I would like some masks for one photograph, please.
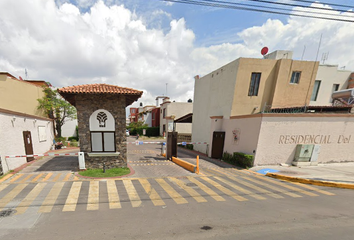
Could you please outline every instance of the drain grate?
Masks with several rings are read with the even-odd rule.
[[[5,209],[7,210],[0,211],[0,218],[7,217],[12,215],[16,213],[16,210],[12,209]]]

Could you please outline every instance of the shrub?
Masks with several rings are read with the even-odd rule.
[[[79,141],[78,140],[78,138],[74,136],[70,137],[68,137],[68,141],[75,142]]]
[[[55,137],[55,141],[58,142],[62,142],[66,141],[66,138],[64,137]]]
[[[233,154],[227,153],[229,152],[224,152],[222,159],[226,162],[244,168],[249,168],[253,166],[254,155],[249,155],[239,152],[234,152]]]
[[[150,137],[153,136],[159,136],[160,134],[160,128],[158,127],[149,127],[147,128],[146,129],[146,136]]]

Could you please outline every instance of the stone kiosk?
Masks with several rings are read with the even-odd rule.
[[[58,89],[58,92],[71,104],[77,108],[78,127],[80,146],[80,152],[84,152],[86,168],[102,168],[104,163],[106,168],[127,167],[126,123],[126,115],[125,108],[141,97],[142,91],[105,84],[88,84],[76,86],[66,87]]]

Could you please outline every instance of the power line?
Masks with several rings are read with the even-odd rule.
[[[326,2],[320,2],[318,3],[325,4],[332,6],[342,7],[351,9],[354,8],[354,6],[345,5],[339,4],[330,3]],[[315,2],[311,1],[305,0],[293,0],[291,1],[300,2],[311,3],[311,4]]]
[[[294,7],[298,7],[314,9],[330,11],[338,11],[342,12],[347,10],[339,9],[331,8],[331,9],[323,7],[308,6],[299,4],[295,4],[282,2],[276,2],[264,0],[246,0],[249,1],[258,2],[272,4],[288,6]],[[207,1],[209,0],[205,0],[203,1]],[[352,13],[354,12],[350,12],[348,13]],[[230,1],[229,3],[231,3]]]
[[[240,7],[239,3],[228,2],[222,3],[218,3],[215,0],[213,4],[209,1],[205,0],[200,1],[190,0],[163,0],[163,1],[188,4],[194,5],[207,6],[220,8],[233,9],[251,11],[276,14],[282,15],[295,16],[302,17],[319,19],[337,21],[345,22],[349,22],[353,23],[354,19],[351,20],[349,16],[340,16],[343,17],[349,18],[347,19],[337,18],[309,15],[294,13],[293,14],[294,10],[286,10],[289,11],[293,11],[291,12],[283,12],[252,8],[246,7]],[[312,13],[326,15],[330,15],[325,13],[310,12]],[[259,8],[262,8],[262,6],[259,6]]]
[[[298,12],[307,13],[313,13],[322,15],[327,16],[338,16],[338,14],[327,13],[323,12],[318,12],[302,10],[298,10],[283,8],[275,7],[271,6],[267,6],[252,4],[239,3],[223,1],[215,0],[201,0],[204,2],[211,2],[215,3],[226,4],[252,7],[260,8],[271,9],[286,11]],[[309,7],[301,5],[284,4],[279,2],[275,2],[260,0],[247,0],[249,1],[253,1],[258,2],[275,4],[286,5],[302,7],[306,9],[309,8],[321,10],[330,10],[338,12],[336,11],[342,11],[340,10],[330,9],[319,7],[313,7],[309,6]],[[344,17],[350,18],[350,16],[346,16]]]

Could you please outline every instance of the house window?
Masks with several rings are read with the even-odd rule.
[[[248,97],[249,96],[256,96],[258,95],[258,91],[260,83],[261,73],[252,73],[251,78],[249,89]]]
[[[131,109],[131,113],[135,113],[135,109]]]
[[[311,101],[316,101],[317,99],[318,94],[321,83],[321,81],[320,80],[316,80],[314,84],[313,91],[311,97]]]
[[[166,116],[166,109],[164,107],[163,112],[163,118],[167,117]]]
[[[301,73],[300,71],[293,71],[292,74],[291,78],[290,83],[294,84],[298,84],[300,79]]]
[[[116,151],[115,146],[115,132],[91,132],[91,148],[92,152],[114,152]]]
[[[166,127],[164,123],[163,126],[163,134],[166,130]]]
[[[339,86],[341,85],[338,84],[333,84],[332,91],[332,93],[339,90]],[[331,97],[331,101],[329,102],[333,103],[334,101]]]
[[[155,119],[155,112],[152,112],[152,119]]]

